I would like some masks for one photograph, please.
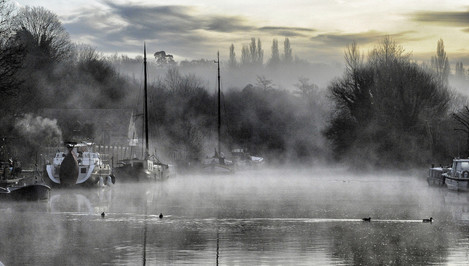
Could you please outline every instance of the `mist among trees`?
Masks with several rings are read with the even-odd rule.
[[[328,68],[306,62],[295,55],[294,42],[287,37],[280,41],[274,36],[268,45],[254,37],[243,44],[233,44],[220,50],[229,59],[221,63],[222,97],[222,138],[223,150],[228,156],[231,148],[245,148],[266,158],[271,162],[290,162],[307,163],[330,160],[349,163],[356,166],[401,167],[420,166],[430,163],[448,163],[452,157],[467,155],[468,131],[456,116],[465,119],[466,99],[452,84],[464,84],[468,76],[466,69],[461,62],[456,62],[453,76],[443,40],[438,40],[435,54],[426,65],[413,60],[411,54],[389,37],[384,37],[366,56],[355,42],[346,47],[344,73],[326,81],[317,78],[331,72]],[[51,118],[38,116],[43,109],[128,109],[140,113],[142,82],[138,73],[142,69],[143,57],[130,58],[125,55],[104,56],[91,47],[72,43],[56,14],[40,7],[26,7],[18,10],[6,0],[0,0],[0,88],[3,97],[1,127],[3,139],[2,156],[21,156],[29,160],[41,149],[40,143],[60,142],[78,131],[85,138],[95,140],[102,130],[99,126],[71,121],[61,124]],[[216,141],[216,67],[213,58],[176,62],[169,51],[154,51],[149,53],[150,134],[159,155],[175,162],[195,161],[213,153]],[[24,136],[26,121],[34,121],[40,134]],[[22,154],[13,148],[6,152],[6,146],[18,146],[20,142],[28,148]],[[128,125],[129,117],[122,117],[122,123]]]

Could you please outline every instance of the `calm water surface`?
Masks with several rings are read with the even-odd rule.
[[[355,175],[341,169],[268,169],[270,170],[240,172],[229,176],[214,176],[192,175],[180,176],[160,184],[116,184],[112,189],[70,190],[52,190],[50,200],[42,202],[0,202],[0,261],[5,265],[140,265],[145,261],[147,265],[184,264],[211,265],[448,265],[469,265],[469,193],[453,193],[444,189],[428,187],[425,180],[425,172],[392,174],[379,172]],[[432,224],[422,222],[422,218],[435,218]],[[372,217],[372,222],[362,222],[362,217]],[[163,213],[164,219],[159,219],[158,214]]]

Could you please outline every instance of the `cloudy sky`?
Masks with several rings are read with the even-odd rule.
[[[389,35],[400,44],[418,60],[427,60],[435,53],[437,41],[442,38],[451,63],[462,60],[465,66],[469,66],[469,1],[465,0],[325,0],[290,0],[286,1],[274,0],[197,0],[138,0],[115,1],[102,0],[16,0],[17,5],[42,6],[58,14],[74,42],[88,44],[107,54],[114,53],[133,55],[141,53],[144,39],[150,51],[164,50],[174,55],[178,60],[187,59],[214,58],[218,49],[222,58],[228,58],[229,47],[233,42],[239,61],[242,45],[249,43],[251,37],[260,38],[264,51],[264,58],[270,58],[272,39],[277,38],[282,50],[284,38],[289,37],[294,55],[312,62],[333,63],[342,63],[345,46],[355,40],[366,53],[385,35]]]

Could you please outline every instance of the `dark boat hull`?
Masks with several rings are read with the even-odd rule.
[[[113,168],[116,179],[120,182],[150,182],[163,181],[169,178],[171,174],[167,165],[159,164],[155,164],[154,163],[152,167],[148,167],[142,160],[136,160],[130,163]]]
[[[75,155],[72,151],[70,151],[63,160],[60,167],[59,171],[59,175],[61,182],[62,186],[73,186],[76,184],[79,174],[79,168],[77,159]]]
[[[31,201],[44,200],[49,199],[50,193],[50,187],[44,184],[29,184],[31,185],[4,187],[0,188],[0,198],[7,200],[14,200],[18,201],[23,200]]]

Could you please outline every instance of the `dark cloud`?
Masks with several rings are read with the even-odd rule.
[[[448,26],[461,27],[465,27],[465,28],[469,27],[469,10],[467,11],[452,12],[444,11],[446,12],[430,11],[426,11],[416,12],[410,15],[412,20],[419,22],[421,22],[441,25]]]
[[[302,37],[307,35],[304,33],[310,33],[315,31],[314,29],[297,27],[283,27],[265,26],[267,27],[262,27],[258,29],[259,31],[271,33],[271,34],[283,36],[288,37]]]
[[[252,26],[247,25],[245,19],[244,19],[240,17],[229,17],[215,16],[207,19],[205,29],[207,30],[219,32],[224,32],[226,33],[231,32],[246,31],[250,31],[254,29]]]
[[[383,39],[385,36],[389,36],[396,40],[401,41],[419,40],[422,39],[413,35],[416,32],[408,31],[392,34],[376,31],[367,31],[367,32],[347,34],[343,33],[336,33],[320,34],[316,36],[311,38],[312,41],[319,43],[328,47],[344,47],[350,43],[355,42],[360,45],[364,45],[372,43],[376,43]]]
[[[196,46],[213,47],[217,44],[207,38],[202,32],[215,32],[224,33],[256,31],[255,27],[250,26],[245,18],[236,16],[206,15],[193,8],[185,6],[167,6],[119,4],[107,0],[102,2],[108,9],[92,9],[82,10],[77,14],[66,17],[64,25],[70,34],[79,38],[84,38],[88,40],[102,52],[117,51],[121,52],[135,50],[132,43],[137,40],[158,40],[158,45],[165,49],[171,48],[173,53],[180,51],[190,52]]]

